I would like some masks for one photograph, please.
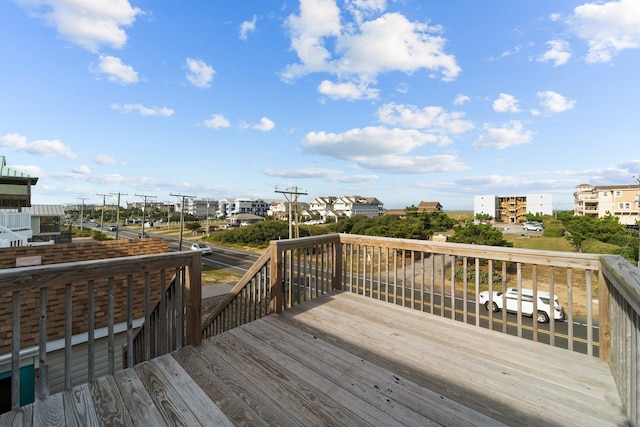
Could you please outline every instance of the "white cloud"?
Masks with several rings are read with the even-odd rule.
[[[569,43],[563,40],[552,40],[545,43],[550,48],[545,53],[538,58],[538,62],[553,62],[554,66],[558,66],[563,65],[567,63],[571,57],[571,52],[569,48]]]
[[[91,170],[88,166],[84,165],[82,165],[73,169],[72,171],[74,174],[83,175],[87,175],[91,174]]]
[[[17,171],[24,173],[32,177],[38,177],[40,178],[46,175],[42,169],[40,167],[31,165],[12,165],[14,166],[10,166]]]
[[[569,100],[560,94],[553,91],[542,91],[537,93],[537,98],[541,99],[541,103],[545,109],[549,112],[556,113],[563,112],[572,109],[577,101]]]
[[[518,101],[514,96],[509,94],[501,93],[498,98],[493,103],[493,107],[494,111],[502,113],[506,112],[513,113],[519,112],[521,111],[518,106]]]
[[[434,106],[430,106],[419,109],[415,106],[391,103],[382,106],[378,109],[377,114],[380,121],[385,124],[406,128],[425,129],[440,134],[458,134],[463,133],[474,128],[473,124],[469,121],[463,119],[465,114],[461,112],[446,112],[442,107]]]
[[[127,84],[137,83],[139,80],[137,72],[131,66],[123,64],[120,58],[107,55],[101,55],[99,58],[99,66],[91,71],[107,75],[108,80],[126,85]]]
[[[191,84],[199,88],[206,88],[210,87],[210,84],[216,71],[210,66],[203,61],[198,59],[187,58],[186,61],[188,70],[187,79]]]
[[[386,0],[346,0],[345,5],[346,9],[353,15],[356,22],[361,23],[366,17],[370,17],[376,13],[383,12],[386,8],[387,4]]]
[[[275,123],[271,120],[265,117],[262,117],[259,124],[257,124],[250,126],[251,129],[260,130],[258,131],[266,132],[270,131],[275,128]]]
[[[320,168],[301,168],[299,169],[288,170],[276,169],[278,170],[270,169],[264,170],[263,173],[268,176],[292,179],[322,179],[329,182],[346,183],[353,183],[370,182],[378,179],[378,176],[373,174],[367,175],[347,175],[343,170]]]
[[[230,127],[230,123],[229,122],[223,115],[219,114],[213,114],[211,118],[211,119],[206,120],[202,123],[207,127],[213,129],[226,128]]]
[[[141,116],[158,116],[169,117],[173,115],[175,111],[172,109],[165,107],[147,107],[141,104],[126,104],[122,105],[113,103],[110,107],[115,110],[121,111],[128,114],[136,110]]]
[[[608,62],[623,49],[635,49],[640,47],[640,2],[636,0],[621,0],[602,3],[586,3],[575,8],[567,23],[572,32],[587,42],[589,49],[585,60],[590,63]]]
[[[132,7],[128,0],[92,1],[64,0],[13,0],[17,4],[27,10],[30,15],[43,19],[47,25],[54,27],[61,37],[90,51],[97,52],[100,46],[107,46],[113,48],[121,48],[127,43],[127,35],[123,28],[130,26],[134,23],[137,15],[144,13],[138,8]]]
[[[374,19],[364,20],[370,15],[383,10],[387,3],[380,1],[353,1],[348,3],[347,7],[353,14],[356,10],[356,22],[346,24],[342,28],[340,11],[334,0],[301,0],[299,14],[289,16],[286,22],[291,38],[291,48],[297,53],[300,63],[288,65],[281,75],[284,80],[291,80],[310,73],[327,72],[340,76],[342,80],[354,79],[361,81],[373,81],[378,74],[395,71],[410,73],[423,69],[439,74],[446,81],[455,79],[461,70],[454,57],[444,51],[445,40],[438,35],[442,28],[417,22],[410,22],[405,16],[398,13],[386,13]]]
[[[378,157],[360,159],[358,162],[360,166],[386,173],[403,174],[437,173],[444,172],[462,171],[470,168],[456,157],[452,155],[418,156],[413,157],[407,156],[387,155]]]
[[[118,161],[114,158],[110,156],[106,155],[96,155],[94,159],[95,163],[100,165],[107,166],[117,165]]]
[[[379,94],[379,90],[368,87],[366,84],[357,84],[353,82],[345,83],[334,83],[324,79],[318,87],[318,91],[322,94],[334,99],[345,99],[349,100],[370,99],[377,99]]]
[[[0,136],[0,147],[15,152],[25,152],[34,155],[50,157],[61,157],[69,159],[75,159],[79,156],[72,152],[69,146],[63,144],[58,140],[39,140],[31,142],[28,142],[26,137],[16,133]]]
[[[239,36],[241,40],[246,41],[248,37],[248,33],[255,31],[257,19],[256,15],[253,15],[253,17],[252,21],[243,21],[240,27],[240,34]]]
[[[428,143],[435,143],[439,141],[437,137],[411,129],[407,130],[394,128],[390,129],[380,126],[376,127],[357,128],[341,133],[309,132],[303,139],[302,148],[309,153],[315,153],[343,160],[363,161],[368,157],[377,157],[381,156],[407,153],[416,148]]]
[[[534,134],[532,131],[525,130],[521,122],[519,121],[511,121],[504,124],[500,127],[493,127],[489,125],[485,126],[485,133],[478,138],[472,145],[474,147],[482,147],[495,148],[500,150],[512,146],[530,143]]]
[[[454,105],[462,105],[470,101],[470,98],[469,97],[465,95],[460,94],[458,95],[457,95],[453,102]]]

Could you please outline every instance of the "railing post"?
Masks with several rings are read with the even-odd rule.
[[[282,311],[283,299],[283,274],[282,270],[283,260],[283,256],[281,251],[278,247],[276,242],[272,242],[270,246],[271,255],[270,268],[270,307],[269,309],[271,313],[279,313]]]
[[[610,318],[610,292],[602,270],[602,267],[598,271],[598,281],[599,299],[598,303],[599,317],[599,359],[609,363],[611,354],[611,341]]]
[[[186,295],[186,345],[200,345],[202,337],[201,330],[201,266],[201,254],[198,253],[193,256],[187,272],[185,285]]]
[[[342,244],[339,236],[333,244],[333,259],[332,266],[333,264],[332,279],[332,290],[342,290]]]

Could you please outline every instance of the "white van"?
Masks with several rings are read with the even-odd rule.
[[[547,292],[537,292],[537,307],[536,320],[540,323],[547,323],[552,318],[556,320],[560,320],[564,319],[564,312],[563,307],[559,304],[557,295],[554,295],[554,306],[552,310],[550,303],[550,294]],[[502,310],[504,301],[502,292],[493,292],[492,301],[492,307],[489,306],[489,291],[483,291],[478,296],[480,304],[484,305],[486,309],[495,312]],[[521,298],[521,304],[522,314],[531,317],[533,316],[533,291],[529,289],[522,289]],[[508,288],[505,293],[506,305],[506,311],[516,313],[518,312],[518,292],[517,288]]]

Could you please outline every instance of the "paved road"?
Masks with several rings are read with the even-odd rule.
[[[260,255],[258,253],[235,250],[213,246],[210,246],[212,250],[212,254],[202,257],[204,265],[208,265],[235,274],[242,275],[250,268]],[[180,242],[179,238],[153,233],[153,228],[145,228],[145,231],[152,237],[162,238],[167,241],[169,249],[173,251],[178,251]],[[121,227],[118,231],[119,238],[132,239],[137,238],[140,230],[130,230],[125,227]],[[184,251],[190,250],[190,247],[193,242],[183,238],[182,249]],[[104,232],[115,236],[116,232],[110,232],[106,231]]]

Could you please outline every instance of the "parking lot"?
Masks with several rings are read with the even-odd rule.
[[[504,234],[515,235],[528,235],[537,236],[542,235],[542,232],[531,231],[527,231],[523,230],[522,224],[516,224],[496,223],[492,225],[498,229]]]

